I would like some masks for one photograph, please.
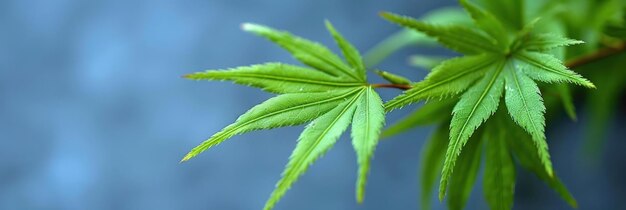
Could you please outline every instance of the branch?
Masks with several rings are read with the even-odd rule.
[[[615,46],[601,49],[593,53],[576,58],[570,60],[566,62],[566,66],[571,69],[575,68],[606,58],[620,53],[626,51],[626,43],[623,42]]]
[[[411,88],[411,85],[395,84],[371,84],[372,87],[377,88],[394,88],[403,90],[407,90]]]

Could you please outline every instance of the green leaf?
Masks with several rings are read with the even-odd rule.
[[[401,30],[391,35],[376,45],[365,54],[364,59],[366,67],[372,67],[378,64],[393,53],[405,47],[412,45],[416,45],[420,47],[431,47],[436,44],[435,40],[419,32],[409,29],[401,29]],[[469,25],[471,22],[464,11],[456,7],[445,7],[443,8],[435,9],[425,15],[419,19],[434,23],[455,23]]]
[[[286,167],[281,180],[277,183],[276,188],[272,193],[263,210],[271,210],[296,180],[307,170],[310,165],[332,147],[341,134],[346,130],[350,123],[354,112],[357,107],[357,102],[364,91],[359,91],[359,93],[318,118],[308,125],[299,137],[297,146],[294,150]]]
[[[401,29],[400,31],[396,32],[377,44],[364,55],[365,66],[369,68],[377,65],[389,56],[395,52],[408,46],[412,45],[427,46],[431,46],[436,45],[436,41],[433,39],[423,34],[413,30],[409,29]]]
[[[486,35],[481,31],[472,28],[459,25],[439,25],[422,22],[406,16],[402,16],[390,13],[382,13],[383,18],[394,23],[423,32],[430,36],[435,38],[442,44],[451,49],[464,54],[478,54],[486,52],[501,52],[494,39]]]
[[[397,84],[408,85],[412,83],[410,80],[402,76],[397,75],[386,71],[379,70],[375,70],[375,73],[384,79],[392,83],[393,84]]]
[[[469,13],[476,24],[495,39],[496,39],[500,48],[504,49],[508,48],[509,44],[509,35],[500,21],[496,19],[496,17],[474,4],[466,0],[461,0],[460,2],[463,6]]]
[[[413,103],[430,98],[441,98],[450,95],[456,94],[464,90],[469,86],[484,73],[485,68],[492,64],[496,59],[493,55],[483,54],[484,55],[467,56],[450,59],[437,66],[424,80],[413,85],[411,89],[406,91],[401,95],[393,99],[385,104],[386,111],[390,111],[404,106]]]
[[[421,178],[420,182],[422,187],[421,198],[421,209],[430,209],[431,203],[431,196],[440,173],[443,163],[445,151],[448,144],[449,132],[447,122],[439,126],[426,143],[422,151],[421,164]]]
[[[509,210],[513,207],[515,183],[515,179],[516,173],[512,158],[507,145],[507,138],[511,138],[507,133],[506,127],[501,126],[502,120],[501,115],[486,123],[485,130],[483,135],[486,142],[486,157],[483,180],[483,190],[485,198],[490,207],[491,210]]]
[[[407,131],[415,127],[420,126],[428,125],[438,123],[446,119],[448,119],[452,109],[456,100],[447,99],[445,100],[432,100],[427,102],[422,106],[414,111],[409,115],[405,117],[388,128],[381,133],[381,138],[385,138],[393,136]]]
[[[583,146],[584,151],[590,157],[595,159],[595,161],[602,160],[602,148],[604,148],[608,139],[609,129],[612,121],[620,116],[616,113],[620,108],[620,98],[622,98],[626,90],[626,71],[624,71],[624,62],[626,59],[626,51],[619,54],[599,61],[593,65],[583,66],[580,71],[596,73],[590,76],[598,85],[598,91],[589,91],[586,95],[585,109],[588,114],[589,118],[585,128],[586,137]]]
[[[618,38],[621,39],[626,39],[626,26],[625,26],[622,24],[607,24],[604,29],[604,33],[612,37]]]
[[[532,172],[538,177],[545,182],[563,198],[568,204],[574,208],[577,208],[577,202],[568,190],[560,180],[556,174],[550,176],[545,170],[538,153],[536,147],[533,142],[531,137],[517,126],[506,122],[506,130],[513,138],[507,138],[508,140],[510,150],[512,150],[514,155],[522,167]]]
[[[525,51],[520,51],[514,56],[521,61],[516,63],[522,70],[527,75],[533,79],[549,83],[556,83],[567,82],[583,86],[589,88],[595,88],[595,85],[575,72],[567,69],[559,59],[553,57],[552,55],[541,53]]]
[[[556,85],[556,89],[560,97],[563,107],[565,110],[569,118],[576,122],[577,119],[576,112],[576,108],[575,108],[572,94],[571,89],[570,87],[564,84],[558,84],[560,85]]]
[[[552,34],[530,34],[524,38],[522,45],[523,50],[524,49],[532,51],[546,51],[551,50],[555,48],[581,44],[585,43],[579,40],[571,39],[564,37]]]
[[[547,144],[545,140],[544,127],[545,129],[545,120],[544,115],[545,111],[545,107],[542,100],[539,89],[532,79],[529,78],[520,71],[518,71],[513,68],[510,68],[505,71],[506,85],[505,89],[506,93],[505,102],[510,115],[516,123],[523,127],[526,131],[530,133],[537,147],[539,155],[547,173],[552,176],[553,171]]]
[[[255,130],[268,129],[301,124],[312,120],[334,108],[346,98],[354,94],[358,91],[354,89],[350,90],[342,90],[319,93],[298,93],[284,94],[270,99],[254,107],[238,118],[236,122],[226,127],[190,151],[181,161],[186,161],[194,157],[200,153],[214,146],[235,135],[244,133]]]
[[[357,202],[361,203],[363,200],[365,192],[365,187],[370,166],[370,162],[379,139],[379,135],[385,121],[385,114],[382,101],[372,87],[368,87],[366,91],[357,102],[357,107],[353,118],[352,129],[352,144],[357,154],[359,167],[358,178],[357,182],[356,195]]]
[[[361,81],[366,81],[366,70],[362,59],[360,54],[357,49],[344,38],[333,26],[327,19],[325,22],[327,29],[335,40],[337,44],[341,50],[346,60],[351,67],[356,71],[357,75]]]
[[[488,11],[494,14],[495,17],[505,23],[504,25],[512,29],[517,30],[522,28],[525,24],[525,3],[529,1],[517,0],[509,0],[505,1],[499,0],[482,0],[482,5],[486,6]]]
[[[311,69],[286,64],[276,63],[267,63],[263,64],[241,67],[225,70],[211,70],[185,75],[186,78],[194,80],[229,80],[238,84],[251,86],[260,88],[266,91],[274,93],[288,93],[311,92],[319,92],[342,88],[350,88],[363,86],[363,83],[357,82],[347,82],[343,79],[336,77]]]
[[[457,172],[454,176],[450,177],[450,189],[448,197],[448,206],[450,210],[462,210],[464,207],[470,195],[473,188],[481,161],[481,142],[480,135],[476,135],[469,142],[466,147],[460,155],[458,159],[458,164],[455,165],[455,171]]]
[[[461,96],[460,100],[454,107],[450,128],[450,142],[447,151],[442,173],[442,178],[440,184],[439,197],[440,201],[444,198],[448,181],[452,174],[455,163],[463,147],[476,129],[496,111],[502,94],[504,80],[500,75],[505,63],[501,61],[496,64],[492,65],[493,69],[482,79]]]
[[[450,57],[438,56],[416,55],[413,55],[409,57],[409,65],[420,68],[423,68],[427,70],[430,70],[434,68],[446,60]]]
[[[243,30],[251,32],[262,36],[279,45],[288,51],[297,59],[303,63],[314,68],[327,73],[331,75],[350,78],[357,82],[364,82],[363,77],[358,74],[358,72],[354,71],[341,60],[338,56],[334,54],[328,49],[322,45],[293,35],[284,31],[279,31],[265,26],[249,23],[244,23],[242,26]]]

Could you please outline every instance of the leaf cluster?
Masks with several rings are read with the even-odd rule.
[[[307,170],[309,166],[330,149],[346,129],[351,125],[352,144],[356,152],[359,166],[356,194],[357,202],[362,202],[371,160],[385,121],[383,105],[381,98],[366,81],[366,70],[359,52],[334,28],[330,22],[326,22],[327,28],[341,50],[345,61],[322,45],[291,34],[264,26],[248,23],[243,25],[243,30],[262,36],[279,45],[308,67],[302,67],[279,63],[269,63],[224,70],[211,70],[185,75],[186,78],[197,80],[227,80],[235,83],[259,88],[279,95],[256,106],[245,113],[234,122],[193,149],[182,159],[185,161],[235,135],[257,130],[304,124],[309,123],[300,136],[282,176],[266,204],[264,209],[272,209],[296,180]]]
[[[573,94],[579,89],[573,89],[570,85],[588,89],[597,88],[592,82],[570,69],[562,60],[597,50],[598,43],[605,39],[617,49],[625,48],[622,39],[626,21],[626,12],[620,13],[622,18],[614,18],[624,4],[617,0],[610,0],[581,9],[579,0],[565,1],[482,0],[478,3],[460,0],[461,8],[447,8],[433,12],[420,19],[385,12],[380,14],[383,18],[405,28],[379,44],[362,57],[357,49],[351,44],[327,21],[325,25],[341,51],[342,58],[322,45],[286,32],[255,24],[244,24],[242,29],[268,39],[286,50],[305,66],[299,66],[280,63],[269,63],[218,70],[209,70],[184,76],[193,80],[224,80],[261,89],[278,95],[246,111],[235,121],[190,151],[182,160],[186,161],[234,136],[256,130],[308,124],[301,134],[282,175],[264,208],[271,210],[291,186],[314,162],[330,149],[349,127],[359,166],[356,187],[356,200],[362,203],[371,160],[379,139],[389,137],[422,126],[436,125],[437,129],[423,147],[421,168],[422,207],[429,210],[431,193],[439,180],[439,200],[446,198],[450,210],[463,209],[478,176],[478,169],[483,168],[484,197],[491,209],[511,209],[513,205],[516,173],[521,169],[532,172],[554,189],[569,205],[577,207],[576,201],[556,175],[552,166],[545,132],[547,111],[559,103],[572,119],[576,119]],[[410,45],[431,46],[440,45],[457,52],[461,56],[415,55],[410,58],[411,65],[431,70],[425,78],[417,82],[391,72],[378,70],[373,71],[392,84],[368,84],[367,71],[398,49]],[[615,100],[616,92],[625,88],[623,70],[616,79],[598,75],[597,81],[608,81],[606,86],[615,91],[605,94],[592,95],[592,107],[600,109],[603,100]],[[412,113],[383,131],[386,113],[405,106],[421,102],[425,103]],[[374,88],[381,87],[401,87],[407,91],[384,103]],[[581,20],[564,13],[564,7],[587,13],[602,9],[603,14],[589,20]],[[610,112],[601,113],[596,121],[606,120]],[[614,62],[608,62],[608,68],[621,68]],[[584,28],[571,22],[586,21]],[[557,98],[546,97],[546,93],[561,96]]]

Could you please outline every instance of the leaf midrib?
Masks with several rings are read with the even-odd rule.
[[[230,75],[242,77],[259,78],[276,80],[281,81],[285,81],[296,82],[313,84],[318,85],[334,86],[339,87],[352,87],[364,85],[364,83],[345,83],[338,81],[326,81],[314,80],[302,79],[290,77],[282,77],[269,75],[265,74],[245,73],[227,73]]]
[[[452,146],[452,152],[453,152],[452,156],[456,161],[457,157],[457,152],[459,144],[458,144],[469,122],[472,118],[479,104],[481,104],[485,97],[491,89],[499,76],[504,66],[499,66],[487,86],[479,98],[479,100],[474,105],[470,113],[456,136],[455,141],[451,142]],[[443,177],[449,177],[452,172],[452,170],[448,164],[444,164],[444,171],[446,173]],[[445,182],[446,186],[440,186],[444,189],[443,193],[445,193],[445,189],[447,188],[447,181]],[[440,195],[442,193],[440,188]],[[449,170],[445,170],[446,168]],[[453,162],[455,161],[450,160]],[[447,162],[449,161],[444,161]]]
[[[530,114],[530,110],[529,110],[527,101],[521,90],[521,87],[519,83],[517,72],[513,72],[516,71],[512,69],[508,69],[512,72],[510,72],[512,75],[515,82],[516,88],[524,105],[525,113],[527,116],[533,130],[533,136],[538,137],[535,135],[539,135],[540,132],[539,131],[535,125],[535,121],[534,120]]]

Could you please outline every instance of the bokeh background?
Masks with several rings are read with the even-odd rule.
[[[239,24],[250,21],[280,28],[336,48],[324,28],[323,20],[328,19],[361,50],[366,50],[399,28],[377,17],[378,11],[391,11],[417,17],[432,9],[457,4],[451,0],[406,0],[384,1],[340,0],[296,1],[288,0],[256,1],[234,0],[208,1],[194,0],[176,1],[146,0],[53,0],[45,1],[23,0],[2,0],[0,4],[0,209],[217,209],[240,210],[261,209],[277,181],[302,127],[293,127],[251,133],[236,137],[186,163],[177,162],[187,151],[234,120],[249,108],[272,96],[256,89],[217,82],[197,82],[184,80],[179,76],[196,71],[232,67],[272,61],[295,63],[287,53],[263,39],[240,31]],[[421,128],[380,144],[375,155],[365,203],[357,206],[354,197],[356,165],[355,155],[346,135],[296,183],[276,208],[309,210],[332,209],[417,209],[419,196],[418,175],[419,151],[431,128]],[[555,169],[579,201],[580,209],[621,209],[626,195],[626,155],[623,151],[625,131],[623,122],[612,122],[604,153],[593,162],[581,154],[585,113],[580,113],[579,122],[572,122],[564,118],[555,120],[548,132]],[[532,175],[520,172],[515,209],[570,209],[551,190]],[[379,66],[418,79],[427,72],[406,66],[406,56],[420,50],[403,50]],[[467,209],[485,209],[479,180]],[[387,121],[392,122],[412,110],[408,108],[390,114]],[[397,94],[398,90],[381,90],[385,100]],[[435,202],[435,209],[443,209],[443,205]]]

